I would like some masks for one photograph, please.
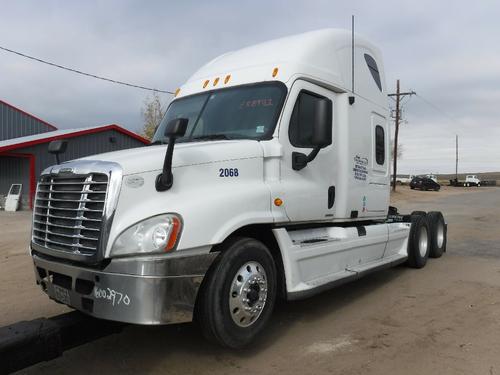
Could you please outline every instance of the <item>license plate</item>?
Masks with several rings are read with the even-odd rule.
[[[69,291],[66,289],[57,285],[53,285],[54,294],[54,298],[58,301],[64,304],[69,305],[70,303],[70,298]]]

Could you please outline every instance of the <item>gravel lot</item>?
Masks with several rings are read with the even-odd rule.
[[[402,213],[417,209],[443,211],[449,224],[448,252],[443,258],[430,261],[423,270],[413,270],[402,266],[370,275],[363,279],[303,301],[281,304],[276,310],[267,333],[249,349],[242,351],[230,351],[207,343],[192,324],[157,327],[129,326],[123,333],[111,336],[69,351],[61,358],[29,368],[24,373],[35,374],[140,373],[163,374],[296,374],[500,374],[500,344],[498,337],[500,326],[500,233],[498,221],[500,214],[500,188],[445,188],[440,192],[421,192],[398,186],[398,192],[391,197]],[[0,216],[0,325],[65,312],[66,308],[48,300],[35,284],[31,262],[26,250],[29,240],[30,212],[10,214],[1,211]]]

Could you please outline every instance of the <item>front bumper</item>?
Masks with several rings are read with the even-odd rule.
[[[37,282],[50,298],[95,317],[110,320],[138,324],[167,324],[191,321],[198,291],[204,276],[217,254],[204,249],[200,252],[185,256],[180,254],[172,257],[131,258],[113,259],[102,271],[64,262],[33,252],[33,258]]]

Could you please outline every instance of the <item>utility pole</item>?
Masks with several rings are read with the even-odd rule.
[[[458,187],[458,135],[456,135],[456,173],[455,182]]]
[[[395,97],[396,102],[395,125],[394,151],[393,166],[393,190],[394,192],[396,189],[397,161],[398,142],[399,130],[399,126],[401,118],[400,114],[401,108],[400,100],[406,96],[416,95],[415,91],[405,92],[400,92],[400,81],[398,78],[396,86],[396,93],[390,94],[387,96],[391,97]]]

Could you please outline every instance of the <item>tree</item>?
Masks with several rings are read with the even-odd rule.
[[[164,115],[164,110],[161,103],[160,98],[157,92],[154,92],[152,96],[148,95],[144,101],[144,105],[141,110],[141,114],[143,121],[143,127],[142,134],[145,138],[152,139],[152,138]]]

